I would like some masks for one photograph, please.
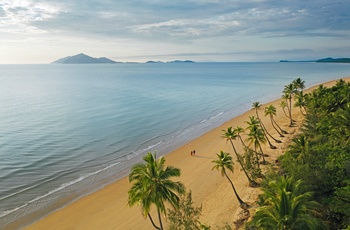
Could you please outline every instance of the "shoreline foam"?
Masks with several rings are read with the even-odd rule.
[[[238,125],[245,127],[244,123],[248,118],[249,115],[255,115],[254,111],[250,110],[230,120],[171,152],[165,156],[166,163],[180,168],[182,172],[181,181],[184,182],[187,188],[192,190],[193,198],[196,205],[203,204],[203,222],[212,225],[223,225],[225,221],[232,221],[233,213],[237,211],[238,207],[238,203],[231,197],[232,193],[225,179],[220,177],[219,173],[211,171],[211,161],[215,156],[216,153],[222,150],[232,153],[230,146],[225,144],[225,141],[220,138],[221,130],[231,126],[235,127]],[[136,229],[151,229],[149,221],[143,219],[139,209],[126,206],[127,198],[127,191],[130,185],[125,177],[99,190],[77,200],[43,218],[26,229]],[[239,193],[245,201],[251,201],[257,194],[256,190],[248,187],[246,179],[236,164],[233,179]],[[282,121],[284,115],[280,108],[276,106],[278,113],[278,121]],[[278,146],[277,155],[282,153],[285,146],[285,142]],[[262,116],[265,126],[271,128],[266,117]],[[191,157],[189,153],[192,149],[196,149],[196,157]],[[336,80],[319,84],[326,86],[334,84]],[[265,104],[276,104],[282,99],[278,99]],[[275,157],[269,150],[265,148],[271,158]],[[299,109],[294,109],[296,115]],[[319,83],[311,88],[317,87]],[[348,82],[350,79],[346,78]]]

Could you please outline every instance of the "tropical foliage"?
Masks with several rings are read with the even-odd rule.
[[[297,230],[302,229],[304,230],[323,229],[322,223],[314,217],[318,213],[317,210],[320,209],[320,205],[316,202],[311,200],[312,196],[312,192],[302,192],[302,185],[301,180],[294,182],[292,177],[281,177],[276,181],[271,181],[266,188],[263,189],[263,193],[261,197],[262,201],[262,205],[255,213],[252,223],[250,223],[251,230],[255,227],[259,229],[267,229],[286,230],[284,229]]]
[[[178,209],[172,209],[174,210],[169,209],[168,212],[169,212],[168,217],[170,223],[169,226],[169,230],[198,230],[202,229],[201,226],[202,225],[199,220],[201,214],[202,208],[203,207],[194,207],[192,199],[192,193],[190,192],[181,196]]]
[[[350,137],[350,84],[340,80],[334,87],[328,88],[321,86],[305,97],[307,113],[302,133],[293,139],[293,142],[286,153],[281,158],[281,163],[285,172],[297,179],[302,179],[309,190],[314,191],[319,202],[325,206],[323,214],[331,229],[342,229],[350,226],[350,188],[349,184],[350,172],[350,147],[349,143]]]
[[[165,202],[169,203],[172,207],[178,208],[180,199],[178,194],[183,194],[185,190],[183,184],[179,182],[173,182],[170,178],[180,176],[180,170],[171,166],[165,166],[165,161],[164,156],[156,160],[156,154],[148,153],[143,159],[145,163],[140,163],[133,166],[129,175],[129,181],[133,183],[129,191],[128,204],[131,206],[136,205],[141,206],[141,210],[144,217],[148,216],[153,226],[157,229],[164,230],[161,217],[162,212],[165,216],[166,214]],[[150,214],[150,210],[152,205],[156,206],[159,223],[159,227],[155,224]]]
[[[256,154],[256,158],[259,163],[259,156],[261,156],[263,160],[263,164],[265,164],[266,163],[263,151],[261,145],[265,143],[266,143],[266,137],[264,134],[263,130],[259,124],[260,124],[259,120],[254,117],[255,116],[250,116],[249,119],[250,120],[246,122],[248,125],[247,129],[249,130],[248,136],[249,137],[245,140],[249,143],[248,146],[254,146],[254,151]],[[260,150],[260,154],[258,153],[258,149]],[[260,167],[259,164],[258,162],[258,167]]]
[[[248,180],[250,185],[256,184],[248,173],[246,168],[244,164],[243,163],[244,159],[243,158],[237,151],[233,142],[234,139],[235,141],[238,137],[239,139],[239,133],[238,133],[240,129],[234,129],[231,127],[227,128],[227,130],[222,130],[223,132],[222,138],[226,139],[226,141],[230,141],[232,147],[237,158],[238,163],[240,164],[241,168],[245,174]]]
[[[230,155],[231,154],[222,151],[221,150],[219,154],[217,154],[217,159],[212,161],[214,164],[212,170],[216,169],[216,170],[220,171],[221,175],[226,177],[229,181],[231,185],[236,197],[239,202],[241,208],[246,209],[250,206],[244,202],[240,197],[237,192],[233,183],[229,176],[228,177],[227,170],[233,172],[234,164]]]
[[[271,148],[275,147],[269,142],[258,112],[261,106],[259,102],[252,103],[257,117],[252,116],[246,121],[247,127],[230,127],[222,131],[222,137],[230,142],[240,167],[245,174],[250,184],[260,177],[259,183],[262,188],[263,194],[259,196],[259,207],[253,217],[253,221],[246,225],[246,229],[350,229],[350,84],[342,80],[338,81],[334,87],[327,88],[322,85],[310,93],[304,93],[305,83],[299,77],[291,83],[285,86],[283,92],[284,100],[280,105],[286,115],[290,120],[290,126],[294,125],[292,114],[293,103],[306,116],[301,129],[293,138],[285,153],[278,160],[281,166],[279,170],[270,171],[264,167],[260,168],[260,160],[265,163],[265,155],[263,146],[267,141]],[[140,205],[144,217],[148,217],[156,229],[163,229],[162,216],[168,217],[164,207],[166,202],[174,209],[168,210],[169,216],[170,229],[211,229],[211,227],[200,223],[199,219],[201,207],[197,208],[193,207],[191,194],[184,195],[184,186],[179,182],[172,182],[170,178],[180,176],[180,170],[170,166],[165,167],[163,158],[156,159],[156,155],[149,153],[144,157],[144,163],[138,164],[133,167],[128,180],[133,183],[129,191],[128,205]],[[214,161],[212,170],[216,169],[227,178],[241,207],[246,210],[251,207],[240,198],[235,186],[228,173],[234,171],[234,163],[230,154],[221,150]],[[275,122],[276,108],[271,105],[264,108],[265,116],[269,116],[272,125],[280,135],[288,134]],[[155,223],[150,214],[151,207],[155,207],[158,215],[159,226]],[[235,140],[241,143],[243,151],[238,153]],[[225,225],[224,229],[229,229],[229,225]]]

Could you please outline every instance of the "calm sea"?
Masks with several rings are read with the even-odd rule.
[[[128,167],[141,159],[144,153],[157,151],[159,156],[166,153],[249,109],[254,101],[266,102],[280,97],[284,85],[299,77],[306,81],[307,86],[350,75],[350,64],[286,63],[178,63],[156,64],[34,65],[0,65],[0,230],[9,224],[31,214],[33,220],[75,199],[125,175]]]

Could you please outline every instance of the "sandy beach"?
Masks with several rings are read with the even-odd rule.
[[[193,200],[196,206],[202,205],[202,215],[201,222],[210,225],[214,229],[227,223],[234,227],[233,223],[237,218],[240,209],[231,187],[226,178],[222,177],[218,171],[212,171],[213,163],[211,162],[221,150],[229,152],[235,159],[231,145],[221,138],[222,130],[232,126],[240,126],[246,129],[248,117],[255,115],[255,110],[249,110],[243,114],[206,133],[194,140],[166,155],[165,154],[166,164],[180,168],[182,176],[178,179],[185,184],[187,190],[192,190]],[[128,207],[127,202],[127,191],[131,188],[127,178],[123,178],[54,212],[24,229],[31,230],[43,230],[47,229],[54,230],[79,229],[84,230],[139,229],[143,230],[153,229],[150,221],[143,218],[138,207]],[[282,143],[272,143],[278,148],[274,150],[265,145],[263,150],[270,156],[265,159],[273,163],[275,159],[283,153],[293,135],[298,129],[304,117],[297,108],[293,108],[293,117],[296,121],[296,127],[288,127],[289,121],[278,104],[283,99],[278,99],[262,106],[263,107],[273,104],[277,109],[276,122],[289,133],[285,137],[281,138],[272,127],[269,118],[264,116],[263,110],[260,111],[260,116],[266,127],[274,137],[280,139]],[[234,174],[229,174],[240,196],[245,202],[254,203],[259,193],[259,188],[252,188],[248,186],[248,180],[239,168],[239,164],[235,162],[235,169]],[[322,84],[327,87],[334,85],[336,80]],[[241,144],[236,141],[237,152],[242,152]],[[197,151],[195,156],[189,155],[192,150]],[[350,81],[350,77],[343,80]],[[281,91],[285,87],[281,84]],[[315,86],[305,91],[312,90]]]

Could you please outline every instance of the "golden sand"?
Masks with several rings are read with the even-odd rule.
[[[222,177],[218,171],[212,171],[212,161],[221,150],[228,152],[234,157],[231,145],[221,138],[222,130],[232,126],[239,126],[246,128],[245,122],[249,116],[255,115],[255,111],[251,110],[206,133],[185,145],[166,155],[166,164],[180,168],[182,174],[179,180],[184,183],[188,190],[192,190],[192,197],[196,206],[202,205],[202,222],[212,226],[215,230],[215,226],[223,226],[226,222],[232,226],[240,211],[238,202],[227,179]],[[146,230],[153,229],[150,220],[142,218],[140,208],[127,206],[127,192],[130,187],[127,178],[123,178],[58,210],[41,219],[25,229],[30,230],[64,230],[73,229],[90,230],[131,229]],[[275,119],[279,125],[289,133],[281,138],[272,127],[269,118],[264,116],[263,109],[258,113],[266,127],[275,138],[282,140],[282,143],[271,142],[278,148],[273,150],[266,146],[262,149],[270,156],[265,159],[273,164],[274,160],[283,153],[293,135],[298,129],[303,117],[298,108],[293,108],[293,117],[296,121],[296,127],[288,127],[290,121],[285,116],[282,109],[278,105],[282,99],[278,99],[262,106],[263,107],[273,104],[277,109],[277,115]],[[239,166],[236,162],[234,174],[229,174],[240,196],[245,202],[254,203],[259,193],[259,188],[252,188],[248,186],[248,181],[243,172],[239,170]],[[327,87],[334,85],[336,80],[322,84]],[[239,142],[236,145],[238,152],[243,152]],[[196,150],[195,157],[190,155],[191,150]],[[350,81],[350,77],[343,80]],[[155,221],[157,216],[153,214]],[[310,90],[318,86],[313,86]]]

